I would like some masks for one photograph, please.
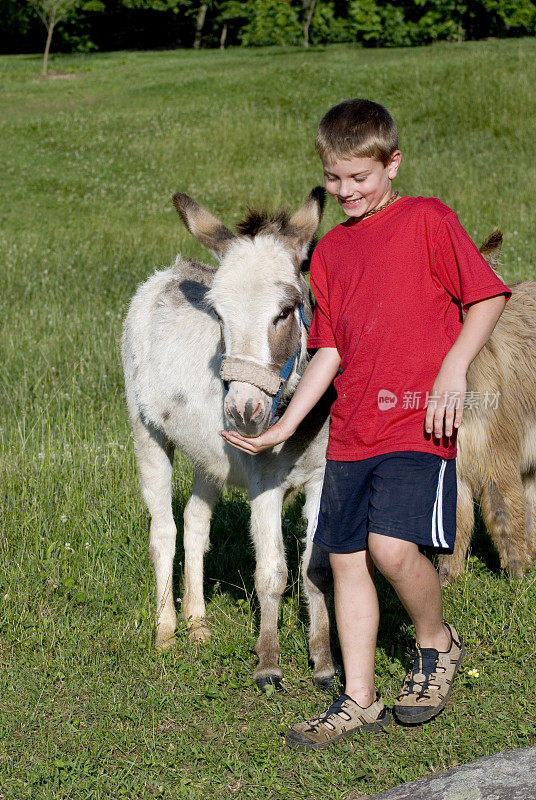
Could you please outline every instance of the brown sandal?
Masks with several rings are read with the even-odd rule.
[[[302,750],[317,749],[324,748],[339,740],[359,732],[378,731],[387,726],[391,721],[391,715],[384,705],[382,698],[378,691],[375,701],[365,709],[359,706],[352,698],[345,694],[340,695],[322,716],[307,722],[298,723],[289,730],[286,736],[286,742],[288,746]]]
[[[451,644],[448,651],[440,652],[432,648],[420,648],[417,644],[412,653],[413,664],[405,679],[403,687],[393,709],[398,720],[405,724],[417,724],[425,722],[433,718],[444,708],[451,693],[453,679],[463,660],[465,649],[463,641],[454,628],[446,623],[451,636]]]

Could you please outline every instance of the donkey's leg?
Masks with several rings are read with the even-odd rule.
[[[173,561],[175,550],[176,528],[172,513],[171,496],[172,470],[174,448],[158,430],[147,427],[139,417],[133,421],[134,444],[138,468],[141,480],[142,492],[151,517],[150,532],[150,554],[154,566],[156,581],[156,615],[155,622],[156,630],[155,643],[157,648],[164,648],[175,642],[176,615],[173,597]]]
[[[184,510],[184,538],[185,560],[183,613],[192,638],[200,641],[208,639],[210,635],[209,630],[205,623],[205,606],[203,590],[203,559],[209,545],[210,522],[213,510],[220,493],[220,487],[206,480],[201,473],[195,472],[192,494]]]
[[[498,480],[486,487],[482,496],[482,513],[488,531],[498,551],[502,568],[506,568],[511,578],[522,578],[527,561],[527,555],[525,521],[525,496],[520,475],[516,465],[506,465]]]
[[[259,661],[253,677],[259,688],[264,689],[269,682],[278,686],[281,680],[282,672],[278,662],[280,651],[277,628],[278,614],[281,597],[287,583],[287,570],[281,530],[281,513],[283,493],[279,487],[254,496],[250,492],[251,514],[251,533],[256,555],[255,586],[260,606],[261,619],[259,636],[255,648]]]
[[[534,561],[536,557],[536,471],[533,471],[523,477],[523,486],[525,495],[526,521],[526,536],[527,564],[531,565]]]
[[[307,484],[305,488],[306,496],[303,514],[307,522],[307,532],[302,560],[302,569],[304,592],[309,608],[310,625],[309,634],[309,652],[314,665],[313,679],[316,685],[322,688],[331,688],[335,677],[335,668],[330,647],[330,627],[328,607],[328,595],[333,582],[328,553],[315,546],[311,539],[311,535],[314,528],[322,487],[322,481]]]
[[[469,548],[474,525],[474,508],[472,492],[467,484],[458,477],[457,486],[457,510],[456,519],[457,525],[455,547],[452,555],[440,556],[439,561],[439,576],[442,585],[446,585],[462,575],[465,568],[465,561]]]

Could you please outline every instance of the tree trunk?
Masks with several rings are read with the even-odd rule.
[[[303,46],[308,48],[309,44],[309,30],[313,15],[316,4],[316,0],[310,0],[306,8],[306,9],[303,27]]]
[[[228,24],[224,23],[222,29],[220,37],[220,49],[223,50],[225,49],[225,45],[227,36],[227,25]]]
[[[42,73],[43,77],[47,77],[48,60],[51,42],[53,32],[55,25],[55,15],[53,14],[48,23],[47,28],[47,36],[44,54],[43,61],[43,66]]]
[[[195,50],[200,49],[201,44],[202,32],[205,20],[207,9],[208,3],[201,3],[197,13],[196,22],[194,45],[193,46]]]

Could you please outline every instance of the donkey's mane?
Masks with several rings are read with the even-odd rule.
[[[284,234],[288,232],[290,217],[287,211],[283,210],[277,212],[259,211],[248,208],[248,213],[244,220],[243,220],[236,225],[236,230],[239,235],[254,237],[259,234]]]

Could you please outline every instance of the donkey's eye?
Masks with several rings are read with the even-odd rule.
[[[274,324],[280,321],[287,319],[294,310],[294,306],[291,306],[284,308],[274,321]]]

